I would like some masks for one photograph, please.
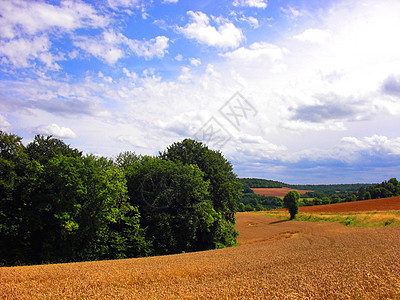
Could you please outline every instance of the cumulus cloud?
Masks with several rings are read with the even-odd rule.
[[[299,41],[315,43],[323,43],[329,38],[330,34],[328,31],[323,30],[319,29],[309,28],[300,34],[293,37],[295,39],[299,40]]]
[[[287,51],[287,50],[276,45],[264,42],[256,42],[252,44],[247,48],[243,46],[231,52],[228,52],[222,55],[232,60],[240,61],[245,62],[243,61],[251,62],[249,61],[259,60],[267,58],[270,61],[274,61],[282,59]]]
[[[157,37],[149,40],[143,41],[136,40],[130,39],[124,39],[125,42],[134,53],[139,56],[145,57],[146,59],[150,59],[154,57],[162,58],[167,51],[169,44],[169,39],[164,36],[157,36]]]
[[[237,48],[244,39],[244,36],[240,28],[237,28],[234,24],[227,21],[219,25],[218,28],[210,25],[210,19],[207,15],[202,12],[198,11],[199,12],[188,11],[187,13],[191,21],[184,27],[178,27],[178,31],[182,33],[186,38],[193,39],[200,43],[219,48]]]
[[[295,7],[289,6],[287,7],[280,7],[280,9],[284,14],[287,17],[291,19],[295,19],[297,18],[305,15],[305,12],[294,8]]]
[[[263,8],[263,9],[267,7],[267,0],[234,0],[232,4],[234,5],[232,6],[239,6],[250,7]]]
[[[338,104],[330,103],[325,104],[308,105],[297,108],[293,117],[291,118],[294,120],[299,120],[313,122],[317,123],[324,122],[332,120],[344,119],[353,117],[355,113],[354,108],[348,105],[344,104],[336,103]]]
[[[340,143],[337,148],[341,153],[341,157],[347,157],[351,159],[359,159],[361,155],[363,157],[369,156],[370,157],[382,156],[380,157],[388,156],[388,158],[392,157],[400,155],[400,137],[391,139],[385,136],[374,134],[374,135],[361,138],[361,139],[354,137],[343,137]]]
[[[385,94],[393,95],[396,96],[400,96],[400,76],[397,76],[391,75],[387,77],[383,83],[382,89]]]
[[[189,60],[191,65],[196,66],[202,65],[201,64],[201,60],[198,58],[190,58]]]
[[[75,39],[74,44],[92,55],[105,61],[110,65],[115,64],[120,59],[126,56],[127,49],[124,48],[127,47],[138,56],[148,59],[155,57],[162,58],[166,52],[169,45],[169,39],[164,36],[158,36],[154,39],[139,41],[141,40],[130,39],[121,34],[110,30],[105,32],[100,36],[92,38],[84,37],[79,37]]]
[[[260,26],[259,23],[258,19],[256,18],[251,16],[247,17],[245,16],[243,16],[239,18],[239,20],[247,23],[253,28],[258,28]]]
[[[52,123],[54,124],[44,125],[36,128],[37,133],[45,135],[51,135],[60,138],[74,139],[78,136],[69,128],[65,127],[60,127],[59,125]]]
[[[12,39],[24,34],[33,35],[51,29],[60,29],[64,31],[71,31],[78,28],[85,27],[105,27],[109,22],[108,18],[98,14],[96,10],[88,4],[78,1],[61,1],[60,6],[51,5],[43,2],[16,0],[14,1],[0,1],[0,10],[2,18],[0,20],[0,36],[5,38]]]
[[[0,115],[0,129],[3,130],[7,130],[11,125],[4,116]]]
[[[125,53],[119,46],[119,37],[111,32],[104,32],[102,36],[98,37],[91,38],[87,37],[79,37],[75,39],[74,44],[76,46],[96,57],[103,60],[111,65],[115,64],[120,58],[124,57]]]
[[[130,8],[139,8],[141,3],[141,1],[139,0],[107,0],[109,6],[115,9],[119,7]]]
[[[60,5],[58,6],[39,1],[27,1],[18,0],[14,1],[0,1],[0,39],[0,50],[1,62],[12,66],[16,68],[27,68],[33,66],[38,67],[34,62],[39,62],[49,70],[59,70],[60,66],[56,62],[64,59],[63,53],[51,52],[52,47],[51,36],[56,35],[59,37],[66,33],[71,34],[75,30],[79,28],[97,28],[106,26],[110,23],[108,18],[99,14],[92,6],[79,1],[61,1]]]
[[[51,43],[46,36],[40,36],[32,38],[22,38],[14,39],[8,42],[0,41],[0,56],[4,56],[1,60],[3,63],[10,64],[18,68],[26,68],[30,66],[32,60],[38,59],[50,67],[54,66],[53,69],[58,69],[58,65],[54,61],[53,57],[48,53]]]

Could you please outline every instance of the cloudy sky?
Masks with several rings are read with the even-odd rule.
[[[37,134],[52,135],[85,152],[112,157],[123,151],[154,155],[172,143],[188,137],[204,141],[212,148],[222,151],[240,177],[257,177],[293,183],[335,183],[380,182],[400,175],[400,1],[280,0],[225,0],[215,1],[163,0],[29,1],[0,1],[0,130],[18,134],[26,144]]]

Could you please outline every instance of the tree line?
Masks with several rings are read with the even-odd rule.
[[[236,204],[241,194],[241,187],[231,165],[220,152],[211,150],[202,143],[189,139],[173,144],[156,156],[143,156],[130,152],[121,153],[113,159],[91,155],[85,155],[56,138],[38,135],[25,147],[20,136],[0,131],[0,265],[34,264],[123,258],[177,253],[218,248],[235,245],[238,233],[234,230]]]

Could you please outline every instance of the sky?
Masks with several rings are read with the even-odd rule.
[[[196,139],[221,152],[232,164],[237,176],[271,179],[293,184],[352,183],[378,183],[400,175],[400,1],[296,0],[223,0],[219,1],[159,0],[34,1],[0,0],[0,129],[21,136],[25,145],[37,134],[51,135],[84,152],[113,157],[126,150],[145,155],[156,155],[173,143],[189,138]]]

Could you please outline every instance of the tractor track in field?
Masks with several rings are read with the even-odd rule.
[[[329,223],[285,221],[268,217],[255,213],[238,213],[236,227],[240,233],[238,240],[240,246],[217,250],[156,257],[107,261],[4,268],[0,268],[0,299],[257,299],[400,299],[400,228],[350,228],[337,223]]]

